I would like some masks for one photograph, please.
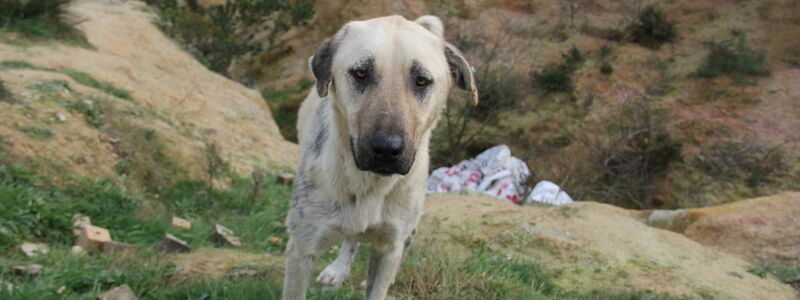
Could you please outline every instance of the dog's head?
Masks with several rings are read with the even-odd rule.
[[[453,84],[472,93],[473,102],[477,103],[477,92],[470,67],[461,52],[444,40],[442,22],[435,16],[423,16],[412,22],[398,15],[348,23],[319,47],[311,61],[311,68],[317,80],[316,90],[322,99],[330,93],[338,122],[346,127],[354,160],[359,169],[385,175],[408,173],[414,161],[418,147],[422,143],[426,144],[432,130],[446,101],[449,90]]]

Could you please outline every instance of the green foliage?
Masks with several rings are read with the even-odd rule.
[[[800,278],[800,267],[791,267],[783,265],[776,264],[771,262],[764,262],[750,266],[747,270],[748,272],[757,276],[761,278],[765,278],[770,275],[770,274],[776,278],[781,281],[785,281],[793,279]]]
[[[296,85],[290,86],[284,89],[264,89],[261,94],[268,104],[270,108],[272,115],[278,126],[283,137],[290,141],[297,142],[297,134],[296,130],[297,116],[300,106],[308,93],[310,88],[314,85],[314,81],[307,78],[302,78]]]
[[[275,0],[231,0],[219,5],[212,5],[206,8],[196,5],[179,6],[177,0],[147,0],[149,4],[158,7],[161,11],[162,20],[161,25],[165,32],[179,41],[202,62],[212,70],[226,75],[229,66],[234,60],[261,52],[264,45],[268,47],[274,46],[278,35],[294,26],[305,24],[314,14],[312,5],[304,0],[295,1]],[[266,44],[263,39],[254,37],[266,35]]]
[[[573,45],[568,53],[562,55],[564,60],[559,64],[549,65],[545,67],[540,71],[533,71],[530,75],[534,85],[549,93],[561,92],[570,93],[574,90],[574,85],[571,77],[583,61],[583,54]]]
[[[700,77],[705,78],[713,78],[724,75],[729,75],[735,80],[740,83],[748,83],[748,77],[762,77],[769,76],[771,73],[766,64],[766,59],[767,55],[766,50],[760,49],[752,49],[747,45],[745,33],[737,33],[730,39],[719,42],[713,41],[706,43],[709,52],[703,64],[696,70],[695,74]]]
[[[2,60],[4,61],[0,61],[0,70],[11,69],[38,69],[38,68],[28,62],[20,60]]]
[[[633,41],[649,48],[656,49],[660,48],[663,44],[674,42],[678,38],[677,30],[674,23],[669,21],[664,11],[655,5],[651,5],[644,8],[639,14],[636,19],[627,29],[629,35]]]
[[[44,127],[40,127],[28,126],[26,127],[20,128],[19,130],[23,132],[30,137],[37,139],[49,139],[53,137],[54,135],[52,131],[48,128]]]
[[[83,33],[77,30],[64,19],[65,9],[70,0],[4,0],[0,2],[0,34],[7,32],[16,32],[30,39],[56,39],[87,47],[91,47],[88,43]]]
[[[600,70],[602,74],[607,75],[609,75],[613,73],[613,66],[607,61],[603,61],[600,66]]]
[[[87,99],[83,99],[79,98],[72,101],[71,103],[67,105],[67,109],[80,114],[84,117],[86,124],[94,128],[99,128],[106,123],[106,117],[105,110],[109,109],[102,99],[93,98]]]
[[[722,141],[714,144],[707,150],[697,156],[695,164],[707,174],[721,180],[743,180],[751,188],[757,188],[770,183],[777,178],[783,176],[788,170],[788,157],[781,147],[767,145],[753,141]]]
[[[107,82],[103,82],[96,79],[90,75],[84,72],[79,71],[69,68],[63,68],[59,71],[70,77],[74,80],[79,83],[99,90],[119,98],[129,100],[131,99],[130,92],[124,89],[118,88],[112,84]]]

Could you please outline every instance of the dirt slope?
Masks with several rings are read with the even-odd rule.
[[[457,254],[467,245],[482,240],[491,248],[512,257],[536,261],[561,272],[557,281],[566,290],[628,290],[649,291],[694,297],[710,296],[720,299],[797,299],[798,296],[792,288],[771,278],[763,279],[747,272],[749,262],[730,254],[715,250],[680,234],[647,226],[641,219],[641,213],[594,202],[582,202],[563,207],[522,207],[478,195],[439,194],[428,197],[426,216],[419,228],[419,240],[435,247],[443,247]]]
[[[73,47],[54,43],[27,45],[0,43],[0,60],[24,61],[37,67],[55,70],[70,68],[129,91],[130,102],[93,89],[84,87],[60,72],[23,69],[0,69],[0,77],[15,95],[17,103],[0,102],[0,134],[8,149],[21,158],[36,161],[46,160],[50,164],[84,175],[110,175],[119,155],[107,136],[108,130],[97,129],[84,123],[79,114],[67,109],[69,94],[78,93],[87,97],[100,97],[118,110],[139,112],[124,115],[130,122],[156,131],[170,158],[191,174],[202,174],[204,143],[215,143],[219,146],[222,158],[229,162],[233,170],[240,174],[247,174],[256,167],[287,169],[293,168],[296,160],[297,146],[282,139],[265,103],[257,92],[209,71],[162,33],[154,24],[155,14],[140,1],[76,1],[68,8],[74,19],[82,21],[77,27],[86,34],[88,40],[96,49]],[[57,80],[68,83],[64,91],[44,96],[35,86],[49,80]],[[53,133],[52,139],[34,138],[19,129],[28,127],[47,128]],[[61,122],[54,119],[55,113],[61,113],[67,119]]]

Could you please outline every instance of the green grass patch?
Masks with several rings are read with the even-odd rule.
[[[297,116],[300,106],[307,95],[310,88],[314,85],[314,81],[307,78],[303,78],[295,85],[282,89],[266,89],[262,91],[262,96],[267,102],[270,108],[272,115],[278,126],[283,137],[289,141],[297,142],[297,134],[296,130]]]
[[[52,131],[48,128],[44,127],[27,126],[25,127],[19,128],[20,131],[24,133],[30,137],[37,139],[49,139],[53,137],[54,135]]]
[[[13,69],[42,69],[38,67],[37,67],[26,61],[20,60],[3,60],[5,61],[0,61],[0,70]]]
[[[70,0],[4,0],[0,2],[0,36],[8,32],[17,33],[29,40],[37,41],[42,40],[52,40],[52,39],[87,48],[92,48],[83,33],[75,28],[65,17],[66,13],[65,10]]]
[[[77,82],[84,85],[97,89],[114,96],[123,99],[130,100],[131,98],[130,92],[124,89],[119,88],[110,83],[97,80],[89,74],[69,68],[63,68],[59,71],[70,77]]]
[[[770,275],[774,276],[776,278],[781,281],[786,281],[791,279],[800,278],[800,267],[793,267],[782,265],[777,264],[769,262],[761,262],[763,263],[756,264],[749,267],[747,271],[761,278],[765,278]]]

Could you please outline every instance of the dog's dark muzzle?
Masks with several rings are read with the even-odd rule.
[[[382,175],[391,175],[395,174],[404,175],[408,173],[413,162],[413,153],[406,143],[404,138],[400,135],[394,134],[376,134],[366,139],[362,139],[358,144],[358,151],[354,154],[357,167],[361,170],[373,172]]]

